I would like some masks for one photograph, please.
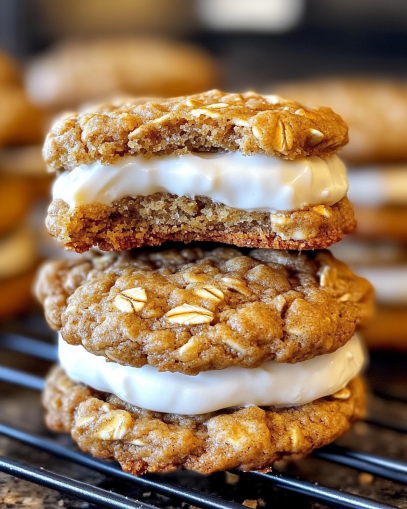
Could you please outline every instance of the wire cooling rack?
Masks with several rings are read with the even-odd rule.
[[[244,504],[250,507],[325,507],[385,509],[392,507],[407,507],[407,462],[364,450],[336,445],[325,447],[313,453],[312,457],[300,461],[293,467],[280,463],[286,472],[275,469],[270,473],[248,472],[222,473],[206,476],[180,470],[176,474],[164,475],[150,474],[139,477],[123,472],[117,463],[95,458],[78,450],[69,437],[50,433],[37,420],[41,414],[39,393],[44,387],[44,373],[57,358],[57,349],[43,320],[34,314],[19,322],[19,327],[0,328],[0,439],[17,445],[6,447],[11,453],[0,457],[0,472],[57,491],[58,495],[53,501],[37,507],[88,507],[129,508],[178,507],[195,506],[207,509],[236,509]],[[397,436],[407,432],[407,419],[398,418],[390,408],[392,402],[406,407],[407,393],[396,393],[384,383],[379,383],[380,396],[375,397],[369,419],[359,425],[359,431],[353,441],[394,456],[400,452],[396,445],[402,442]],[[0,485],[0,507],[16,507],[17,499],[2,494]],[[322,475],[323,479],[338,487],[331,487],[309,480]],[[33,419],[32,407],[37,410],[37,418]],[[22,502],[32,501],[34,497],[24,497]],[[15,410],[8,416],[7,405]],[[293,475],[298,468],[303,477]],[[64,475],[52,470],[61,470],[62,462]],[[380,448],[383,433],[387,437]],[[400,456],[407,458],[407,450]],[[51,472],[43,466],[53,467]],[[340,486],[350,490],[336,489]],[[24,415],[26,405],[28,416]]]

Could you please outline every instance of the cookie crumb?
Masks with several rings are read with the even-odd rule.
[[[3,502],[6,504],[15,504],[17,500],[15,496],[11,495],[7,495],[3,498]]]
[[[362,473],[358,476],[358,480],[359,484],[365,485],[368,484],[372,484],[374,480],[374,476],[368,473]]]
[[[252,509],[256,509],[258,505],[258,504],[257,500],[246,499],[243,503],[243,505]]]
[[[149,497],[151,496],[151,492],[146,492],[141,495],[145,498]]]
[[[42,498],[26,497],[21,500],[22,505],[27,507],[31,507],[35,509],[37,508],[41,508],[43,505],[43,500]]]
[[[240,478],[238,475],[226,471],[225,474],[225,482],[230,485],[235,485],[239,482]]]

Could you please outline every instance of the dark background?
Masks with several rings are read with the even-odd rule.
[[[224,74],[224,86],[231,89],[238,87],[254,87],[261,89],[275,81],[324,75],[352,75],[356,74],[405,77],[407,73],[407,2],[403,0],[305,0],[298,0],[300,13],[294,25],[281,33],[271,26],[241,30],[230,28],[210,28],[200,14],[200,4],[208,0],[117,0],[113,3],[109,0],[0,0],[0,47],[13,53],[23,61],[45,48],[60,38],[79,36],[86,37],[132,33],[154,33],[169,35],[197,42],[209,49],[222,63]],[[239,2],[235,2],[235,9],[239,8]]]

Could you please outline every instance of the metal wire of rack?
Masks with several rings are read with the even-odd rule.
[[[55,439],[50,439],[0,422],[0,435],[48,453],[52,455],[126,482],[142,486],[159,494],[177,499],[182,502],[206,509],[236,509],[242,505],[190,486],[185,486],[152,474],[136,477],[123,471],[115,462],[97,459],[70,446],[63,445]],[[7,458],[0,456],[0,471],[78,498],[101,507],[150,509],[155,506],[92,485],[81,481]],[[253,482],[259,482],[303,495],[315,501],[334,507],[359,509],[388,509],[395,506],[318,484],[274,470],[270,473],[252,472],[233,472]],[[318,459],[349,467],[402,484],[407,485],[407,463],[378,455],[351,450],[337,445],[331,445],[314,452],[313,456]],[[0,348],[35,357],[47,361],[57,361],[57,347],[45,341],[12,332],[0,333]],[[0,365],[0,381],[38,391],[44,388],[44,378],[20,370]],[[368,424],[405,432],[407,427],[380,417],[369,418]]]

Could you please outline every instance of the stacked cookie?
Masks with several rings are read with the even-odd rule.
[[[31,100],[41,107],[56,111],[75,108],[85,101],[93,101],[120,94],[159,96],[169,96],[199,92],[218,84],[220,74],[215,61],[202,49],[193,44],[149,36],[125,36],[90,39],[74,39],[62,41],[31,61],[27,69],[26,78],[26,87]]]
[[[305,101],[309,104],[327,104],[340,113],[349,125],[351,141],[342,154],[351,163],[348,174],[350,186],[349,196],[355,208],[358,225],[357,237],[333,250],[359,274],[370,279],[375,288],[379,306],[371,323],[364,333],[369,345],[377,348],[407,348],[407,148],[405,141],[407,134],[407,85],[401,82],[373,79],[332,79],[303,83],[298,83],[281,87],[282,92],[291,94],[296,99]]]
[[[265,469],[281,458],[307,453],[337,438],[364,414],[364,389],[359,375],[365,360],[364,349],[355,331],[371,314],[373,288],[325,250],[310,251],[331,245],[356,226],[347,196],[346,169],[335,153],[347,142],[347,124],[328,108],[307,109],[298,103],[256,93],[228,94],[217,90],[198,95],[97,110],[63,119],[49,133],[44,148],[45,162],[58,172],[47,223],[52,234],[67,248],[82,253],[99,246],[76,259],[48,262],[38,275],[37,292],[50,326],[59,332],[60,365],[49,376],[44,396],[47,424],[53,430],[70,432],[80,448],[102,458],[116,458],[125,470],[137,475],[183,467],[205,473],[234,468]],[[219,241],[225,244],[216,246],[196,242],[190,247],[145,247],[160,245],[165,241]]]
[[[17,66],[9,56],[0,51],[0,217],[0,319],[25,310],[31,301],[31,287],[38,261],[34,238],[27,224],[27,220],[36,190],[21,171],[22,167],[17,155],[33,148],[30,144],[40,142],[42,138],[42,115],[28,100],[22,87]],[[46,176],[46,168],[41,160],[41,173]],[[41,154],[40,146],[37,146],[37,156]]]

